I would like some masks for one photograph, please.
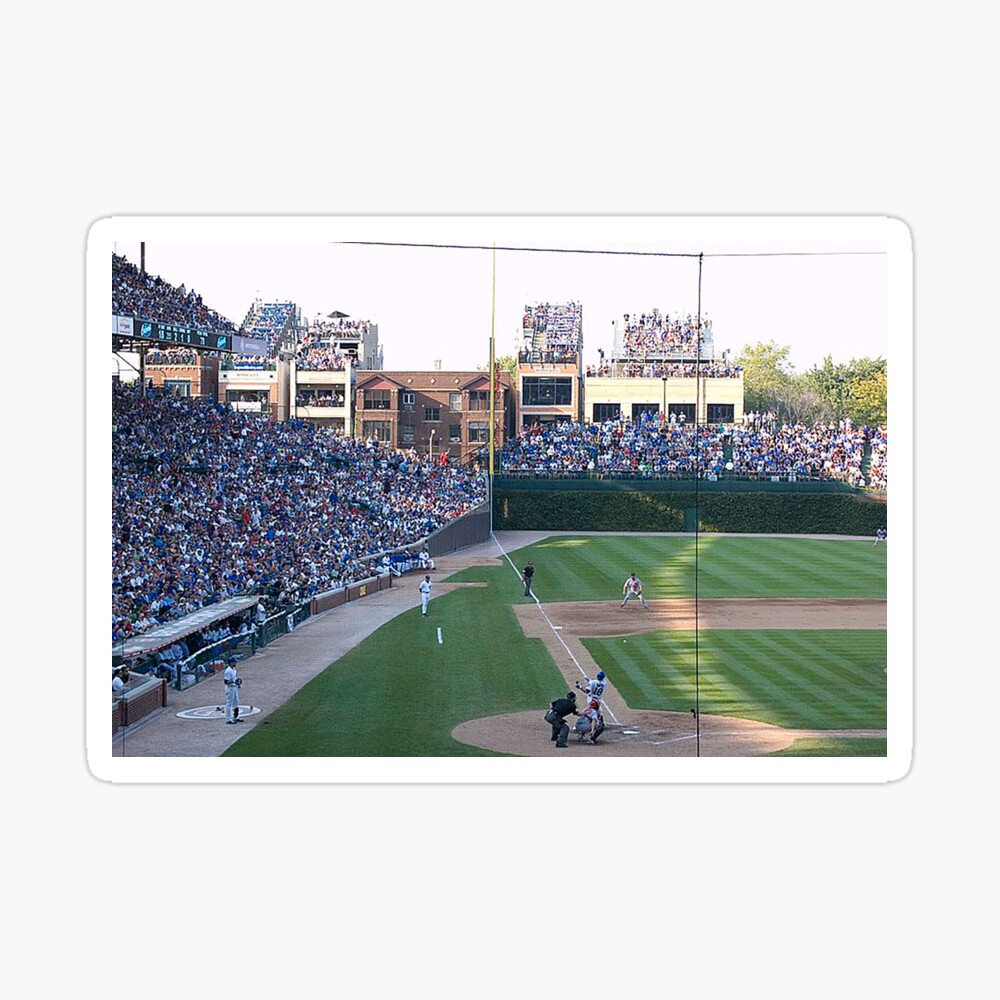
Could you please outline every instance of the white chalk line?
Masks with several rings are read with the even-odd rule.
[[[438,644],[443,644],[442,632],[442,628],[438,626],[437,631]]]
[[[584,678],[588,676],[551,621],[533,590],[531,596],[548,625]],[[491,537],[520,580],[523,576],[497,539],[495,535],[491,530]],[[615,724],[618,724],[618,720],[609,706],[605,704],[604,708]]]

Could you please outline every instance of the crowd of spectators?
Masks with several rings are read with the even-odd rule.
[[[296,355],[296,362],[298,370],[319,371],[344,371],[350,359],[348,355],[342,353],[336,348],[332,346],[321,346],[303,343],[299,348]]]
[[[274,362],[273,358],[263,354],[254,354],[241,353],[237,354],[233,354],[229,360],[225,362],[223,367],[227,369],[260,370],[274,366]]]
[[[861,469],[868,439],[872,441],[873,456],[878,434],[846,424],[780,424],[773,414],[753,414],[743,424],[687,425],[681,420],[664,422],[655,413],[634,421],[621,418],[600,423],[562,422],[542,427],[536,425],[504,444],[499,465],[504,473],[628,475],[653,476],[696,473],[707,476],[733,475],[755,479],[773,476],[838,480],[857,487],[875,486],[866,481]]]
[[[885,426],[879,426],[870,433],[871,451],[869,470],[869,486],[882,493],[886,490],[887,472],[887,432]]]
[[[241,328],[241,334],[247,338],[263,341],[266,345],[266,352],[269,357],[275,356],[280,345],[292,339],[298,309],[293,302],[265,303],[255,299]]]
[[[361,337],[369,331],[370,321],[366,319],[358,320],[346,318],[321,318],[317,317],[309,327],[309,333],[316,342],[323,341],[335,338]]]
[[[180,325],[197,330],[232,334],[236,332],[233,323],[205,305],[200,294],[181,285],[177,287],[156,276],[141,272],[137,266],[129,262],[126,257],[112,254],[112,315],[131,316],[141,319]]]
[[[342,407],[346,406],[344,393],[336,393],[328,389],[307,389],[297,391],[295,402],[296,407],[307,407],[311,406],[322,407]]]
[[[523,317],[524,348],[519,356],[522,362],[562,363],[575,361],[582,347],[582,305],[573,301],[564,304],[540,303],[533,306],[525,306]]]
[[[196,365],[200,362],[198,354],[194,349],[177,347],[179,348],[153,349],[147,350],[145,357],[145,365],[166,366]]]
[[[142,396],[133,385],[113,384],[112,637],[117,641],[231,596],[266,594],[269,606],[288,607],[319,593],[375,575],[378,556],[385,550],[411,544],[484,502],[485,478],[459,466],[428,465],[413,453],[405,454],[294,420],[279,423],[217,403],[180,398],[156,390]]]
[[[616,362],[603,359],[598,365],[588,365],[586,369],[586,377],[637,378],[693,378],[697,375],[703,378],[739,378],[743,371],[742,367],[720,362],[704,362],[699,365],[695,362]]]
[[[712,338],[712,322],[703,315],[700,326],[700,338],[698,318],[690,315],[671,317],[655,308],[648,314],[625,314],[623,323],[622,354],[627,357],[642,358],[659,356],[698,355],[699,338],[703,350]]]

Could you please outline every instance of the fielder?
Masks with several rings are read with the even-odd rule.
[[[419,590],[421,594],[422,610],[422,616],[427,616],[427,609],[431,591],[431,578],[427,574],[419,586]]]
[[[643,607],[649,611],[649,606],[643,594],[643,584],[637,577],[635,572],[632,572],[623,585],[623,600],[620,607],[624,608],[630,598],[634,597],[639,599]]]
[[[231,724],[244,721],[239,718],[239,688],[241,684],[236,668],[237,658],[231,655],[227,660],[227,666],[224,672],[223,677],[225,687],[226,723]]]
[[[886,537],[887,533],[885,528],[881,527],[877,529],[874,543],[875,547],[881,541],[884,545],[886,542]]]

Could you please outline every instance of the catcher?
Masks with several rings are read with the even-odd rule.
[[[634,570],[626,580],[623,586],[623,600],[620,607],[624,608],[630,598],[637,598],[645,609],[649,611],[649,606],[643,594],[643,586],[642,581],[638,579]]]

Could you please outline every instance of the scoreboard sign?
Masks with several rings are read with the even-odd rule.
[[[220,351],[232,351],[232,334],[226,334],[195,330],[181,325],[135,319],[133,323],[132,336],[137,339],[168,345],[180,345]]]

